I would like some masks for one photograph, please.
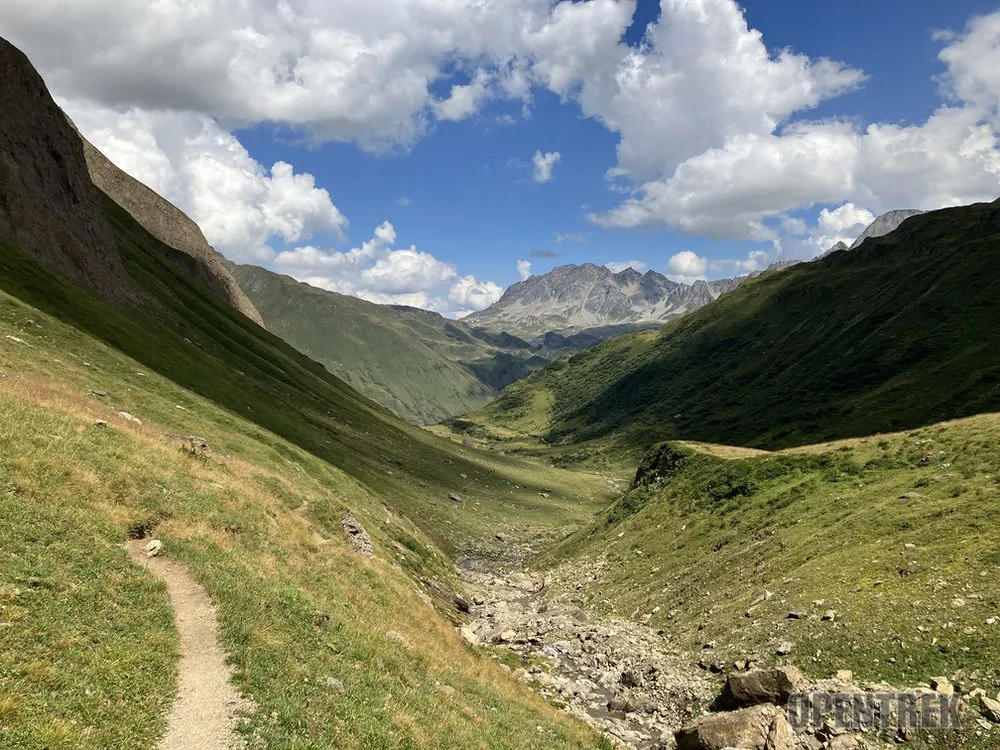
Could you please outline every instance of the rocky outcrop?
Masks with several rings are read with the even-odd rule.
[[[722,703],[732,707],[746,707],[763,704],[786,705],[792,695],[803,689],[807,683],[803,674],[795,666],[786,665],[771,669],[765,669],[746,672],[735,672],[729,675],[722,697]]]
[[[677,283],[654,271],[642,274],[630,268],[615,274],[606,267],[588,264],[561,266],[546,274],[532,277],[509,287],[497,303],[464,319],[468,324],[493,332],[504,331],[527,340],[537,340],[548,332],[574,333],[601,328],[628,325],[643,327],[654,327],[702,307],[735,288],[747,277],[710,281],[700,280],[691,285]]]
[[[15,245],[49,268],[111,301],[120,303],[136,297],[134,286],[123,265],[114,234],[104,217],[99,192],[90,180],[81,142],[50,95],[42,79],[23,53],[0,37],[0,89],[3,93],[3,105],[0,111],[0,241]]]
[[[884,236],[894,231],[907,219],[923,213],[922,211],[913,209],[902,209],[888,212],[880,216],[870,225],[866,229],[851,246],[852,250],[861,246],[867,238]]]
[[[151,235],[165,244],[184,253],[192,259],[186,270],[193,279],[214,296],[239,311],[259,325],[264,326],[262,318],[252,303],[241,289],[216,252],[212,249],[197,224],[178,208],[142,183],[123,172],[80,134],[89,175],[94,184],[127,212]]]

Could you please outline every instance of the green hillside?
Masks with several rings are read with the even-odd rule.
[[[511,336],[488,334],[430,312],[408,307],[378,305],[357,298],[325,291],[253,265],[231,266],[234,277],[262,314],[267,328],[327,368],[363,394],[413,423],[428,424],[482,407],[504,387],[546,364],[548,360],[536,355],[528,344]]]
[[[172,261],[175,252],[153,239],[113,202],[105,202],[128,271],[145,297],[141,307],[116,309],[49,271],[11,244],[0,248],[0,614],[0,745],[11,748],[145,748],[153,746],[175,688],[176,640],[164,591],[129,564],[122,541],[154,532],[207,589],[219,610],[223,638],[241,689],[257,703],[242,731],[267,747],[525,747],[543,733],[551,747],[594,746],[595,736],[536,697],[491,660],[463,645],[446,619],[433,614],[419,598],[415,580],[438,581],[428,591],[443,612],[455,611],[446,594],[452,574],[450,553],[471,548],[500,528],[541,535],[585,521],[606,495],[602,478],[562,472],[468,449],[415,428],[361,397],[327,371],[194,285]],[[376,545],[376,558],[365,563],[352,552],[340,524],[347,513],[364,523]],[[187,435],[203,437],[211,448],[205,455],[189,448]],[[345,685],[341,692],[326,686],[332,676]]]
[[[934,212],[910,219],[891,235],[866,241],[862,247],[751,280],[730,294],[659,331],[621,337],[555,364],[512,386],[483,411],[452,424],[464,432],[492,438],[535,437],[553,444],[579,445],[588,441],[635,453],[656,441],[673,438],[770,448],[904,429],[1000,408],[1000,207],[1000,201]]]

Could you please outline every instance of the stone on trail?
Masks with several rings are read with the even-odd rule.
[[[159,556],[162,552],[164,546],[162,541],[157,539],[152,539],[144,547],[145,555],[150,558]]]
[[[782,711],[774,706],[762,705],[731,712],[706,715],[678,731],[675,736],[677,750],[724,750],[730,748],[745,750],[792,750],[796,747],[793,733]]]

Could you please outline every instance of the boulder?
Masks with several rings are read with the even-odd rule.
[[[342,519],[342,526],[352,546],[358,554],[364,557],[373,557],[373,546],[370,537],[362,525],[352,516],[347,516]]]
[[[732,712],[706,715],[678,731],[675,735],[677,750],[722,750],[730,748],[741,750],[792,750],[795,746],[794,734],[780,709],[769,705],[761,705]]]
[[[145,555],[150,558],[159,556],[162,552],[164,546],[162,541],[157,539],[152,539],[144,547]]]
[[[980,698],[981,704],[981,712],[984,718],[996,724],[1000,724],[1000,701],[985,697]]]
[[[786,705],[791,695],[801,690],[807,682],[804,676],[795,666],[785,665],[777,668],[729,674],[722,698],[723,704],[734,707],[745,707],[768,703],[779,705]]]

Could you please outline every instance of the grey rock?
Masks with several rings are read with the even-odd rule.
[[[352,516],[346,516],[342,519],[341,523],[351,545],[360,556],[367,557],[372,557],[374,553],[372,542],[367,532],[360,522]]]
[[[983,717],[996,724],[1000,724],[1000,701],[985,697],[980,697],[980,707]]]
[[[861,246],[867,239],[886,235],[894,231],[907,219],[923,213],[923,211],[912,209],[890,211],[880,216],[855,240],[850,249],[855,249]]]
[[[779,705],[786,705],[791,695],[801,690],[806,683],[806,679],[800,670],[789,664],[772,669],[757,670],[729,674],[723,696],[723,701],[731,706],[744,707],[768,703]]]
[[[159,556],[162,552],[164,546],[162,541],[157,539],[152,539],[143,547],[147,557],[151,558]]]
[[[781,713],[775,706],[762,705],[731,712],[706,715],[679,730],[675,735],[677,750],[724,750],[730,748],[738,748],[742,750],[789,750],[794,745],[784,744],[768,744],[772,735],[771,728]],[[783,733],[780,727],[775,733],[774,742],[781,742]]]

